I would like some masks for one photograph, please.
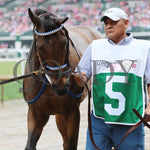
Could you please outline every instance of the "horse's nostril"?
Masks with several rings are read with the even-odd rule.
[[[69,87],[69,84],[65,84],[64,87],[67,88]]]
[[[52,88],[55,90],[57,88],[55,84],[52,84]]]
[[[59,90],[58,93],[59,96],[62,96],[67,94],[67,90],[63,89],[64,90]]]
[[[69,84],[65,84],[63,88],[59,88],[54,84],[52,84],[53,91],[59,95],[60,96],[66,95],[68,92],[68,90]]]

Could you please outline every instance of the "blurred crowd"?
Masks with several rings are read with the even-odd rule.
[[[60,14],[69,15],[70,17],[70,21],[69,19],[68,25],[79,25],[77,24],[89,25],[93,26],[102,32],[103,32],[103,26],[104,25],[100,24],[100,19],[105,10],[111,7],[119,7],[127,12],[128,16],[129,14],[130,25],[128,30],[131,31],[150,31],[150,1],[148,0],[138,0],[140,1],[134,0],[119,1],[117,0],[93,0],[93,2],[92,3],[86,2],[82,3],[82,5],[70,5],[70,7],[66,7],[65,4],[58,7],[60,5],[53,6],[49,8],[50,11],[55,10],[56,13]],[[60,3],[61,3],[65,0],[61,0]]]
[[[51,11],[55,13],[59,16],[67,16],[71,19],[65,24],[66,26],[75,25],[89,25],[94,27],[102,32],[103,32],[103,26],[99,21],[102,14],[105,10],[111,7],[119,7],[126,11],[129,14],[130,26],[128,30],[133,31],[146,31],[150,30],[150,1],[148,0],[142,0],[138,1],[132,0],[128,1],[108,0],[94,0],[90,2],[83,0],[57,0],[55,4],[51,5],[45,7],[45,9]],[[20,6],[16,7],[12,10],[10,11],[6,11],[0,10],[0,33],[10,33],[10,35],[20,35],[32,29],[32,25],[29,19],[27,12],[27,8],[29,7],[33,10],[34,9],[40,8],[40,4],[45,2],[48,0],[27,0]],[[5,4],[6,0],[0,0],[0,6],[5,6]],[[6,1],[10,1],[12,0],[8,0]]]
[[[22,34],[27,31],[30,30],[31,30],[31,23],[29,21],[27,12],[27,8],[31,7],[33,9],[37,9],[39,3],[47,1],[45,0],[26,0],[22,5],[14,8],[13,10],[9,11],[10,10],[4,11],[0,10],[0,32],[6,33],[10,33],[10,35],[18,35]],[[4,4],[4,7],[7,0],[0,0],[1,1],[0,5],[3,6]],[[9,0],[9,1],[13,1],[14,2],[13,0]],[[4,1],[4,3],[1,2]]]

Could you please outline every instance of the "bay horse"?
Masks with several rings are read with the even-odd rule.
[[[79,130],[80,116],[80,112],[79,108],[80,104],[83,100],[87,94],[86,90],[77,86],[73,76],[71,74],[75,69],[83,53],[86,48],[92,41],[96,39],[101,38],[101,34],[97,30],[87,26],[77,26],[65,28],[63,25],[67,20],[67,17],[62,18],[52,13],[42,9],[37,9],[33,13],[29,7],[28,12],[29,16],[34,26],[33,31],[33,40],[28,56],[25,69],[25,74],[31,73],[32,71],[41,70],[41,73],[38,73],[33,76],[23,79],[23,91],[24,97],[28,105],[28,137],[26,145],[25,150],[36,150],[36,145],[39,139],[43,129],[50,117],[50,115],[55,115],[56,123],[57,127],[61,134],[63,139],[63,150],[77,150],[78,136]]]

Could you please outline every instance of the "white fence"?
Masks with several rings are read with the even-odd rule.
[[[26,59],[29,51],[29,49],[0,49],[0,63],[3,62],[16,62],[16,63],[24,59]],[[21,64],[21,73],[24,74],[24,61],[22,61]]]
[[[28,53],[29,49],[22,49],[8,48],[2,48],[4,49],[0,49],[0,58],[19,58],[17,57],[22,58],[26,58]]]

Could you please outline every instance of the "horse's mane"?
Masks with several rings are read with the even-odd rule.
[[[38,16],[40,16],[42,14],[47,13],[47,11],[43,9],[37,9],[33,11],[34,14]]]

